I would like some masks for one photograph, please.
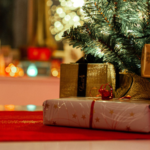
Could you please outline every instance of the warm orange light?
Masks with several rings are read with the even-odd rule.
[[[60,72],[58,72],[58,76],[56,77],[60,78]]]
[[[5,70],[9,75],[9,76],[13,77],[24,76],[24,72],[22,68],[17,67],[11,63],[10,63],[6,69]]]
[[[15,105],[5,105],[4,108],[5,106],[5,110],[10,111],[14,111],[15,107]]]
[[[19,73],[20,69],[19,67],[16,67],[17,70],[16,71],[17,75]]]
[[[16,73],[17,71],[17,69],[14,65],[12,68],[11,66],[11,71],[12,73]]]
[[[0,56],[0,76],[4,76],[5,74],[5,64],[4,57],[1,53]]]
[[[8,74],[12,77],[14,77],[16,75],[12,72],[11,72]]]
[[[11,63],[10,62],[9,67],[16,67]]]
[[[53,76],[56,77],[58,76],[58,71],[56,70],[55,69],[52,73]]]
[[[59,73],[57,69],[56,68],[52,68],[51,70],[52,76],[57,77],[59,77]]]
[[[20,68],[19,71],[18,75],[20,76],[24,76],[24,72],[23,69]]]
[[[8,67],[4,70],[8,73],[11,71],[10,67]]]

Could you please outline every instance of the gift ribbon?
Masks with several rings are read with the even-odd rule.
[[[113,89],[108,83],[106,84],[101,86],[99,90],[99,93],[101,93],[95,96],[97,97],[101,95],[102,96],[102,100],[111,100],[113,97]],[[93,118],[94,111],[94,107],[96,100],[101,100],[101,98],[94,98],[91,104],[90,114],[89,127],[92,128]],[[129,95],[119,98],[120,101],[130,101],[131,97],[132,96]],[[106,88],[107,84],[110,88],[110,91],[106,90]],[[96,89],[98,88],[94,87],[90,90],[90,94],[92,97],[91,90]],[[104,89],[103,87],[104,85]],[[106,95],[105,93],[106,91]]]
[[[85,97],[86,95],[86,87],[87,73],[87,64],[85,63],[79,63],[78,74],[78,80],[77,84],[78,82],[77,87],[77,96],[80,97]]]
[[[119,98],[120,101],[130,101],[131,97],[132,96],[129,95]]]
[[[113,89],[108,83],[106,84],[101,86],[99,90],[99,93],[101,94],[96,95],[96,97],[101,96],[102,96],[102,101],[103,100],[109,100],[113,98]],[[90,114],[89,127],[92,128],[93,119],[94,109],[94,105],[96,101],[96,100],[100,100],[101,98],[94,98],[91,104]],[[110,91],[106,90],[106,88],[107,84],[110,88]],[[91,90],[93,89],[98,89],[94,87],[94,88],[91,89],[90,92],[91,97],[92,95],[91,94]],[[106,96],[105,93],[105,92],[107,92]],[[103,87],[104,85],[104,89]]]
[[[102,99],[105,100],[109,100],[113,98],[113,89],[108,83],[106,84],[101,86],[99,90],[99,92],[102,96]],[[109,86],[110,90],[111,91],[106,90],[106,86]],[[103,87],[104,85],[104,89]]]
[[[90,114],[90,118],[89,127],[92,128],[93,116],[94,111],[93,113],[94,110],[94,105],[96,100],[93,100],[91,106]]]

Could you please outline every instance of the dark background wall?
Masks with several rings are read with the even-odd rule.
[[[0,0],[0,37],[2,45],[9,45],[13,48],[17,48],[22,45],[25,45],[27,41],[27,9],[28,3],[27,5],[28,0]]]
[[[14,40],[13,33],[13,25],[12,27],[14,15],[13,13],[14,9],[14,1],[12,0],[0,0],[0,38],[3,45],[9,45],[14,46],[13,43],[14,43],[13,38]]]
[[[15,2],[14,3],[13,15],[14,13],[13,17],[14,15],[13,20],[13,25],[12,23],[13,29],[14,41],[14,45],[12,45],[16,48],[21,47],[19,46],[23,46],[27,44],[27,18],[28,4],[28,0],[11,0]]]

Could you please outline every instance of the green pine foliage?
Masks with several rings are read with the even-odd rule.
[[[72,28],[68,31],[64,31],[64,38],[70,40],[70,44],[75,47],[79,48],[83,51],[88,55],[89,54],[94,56],[97,63],[98,58],[101,62],[102,58],[104,62],[108,62],[114,64],[116,68],[118,68],[121,70],[126,69],[130,72],[133,72],[140,75],[141,53],[145,43],[150,43],[150,0],[87,0],[83,9],[86,15],[84,23],[85,22],[83,26],[79,26],[76,28]]]

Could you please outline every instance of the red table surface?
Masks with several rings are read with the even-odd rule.
[[[150,139],[150,134],[138,133],[121,132],[115,131],[95,130],[90,129],[72,128],[67,127],[47,126],[43,125],[43,112],[41,111],[32,112],[24,111],[0,111],[0,141],[62,141],[89,140],[125,140],[146,139]]]

